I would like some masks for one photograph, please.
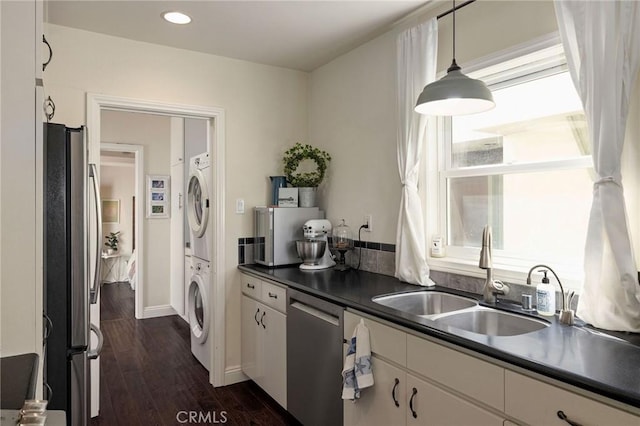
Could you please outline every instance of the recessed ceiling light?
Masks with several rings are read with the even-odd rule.
[[[167,21],[176,24],[187,24],[191,22],[191,18],[187,15],[183,13],[174,11],[170,12],[166,12],[162,14],[163,18]]]

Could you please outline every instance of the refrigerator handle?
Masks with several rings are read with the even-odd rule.
[[[95,333],[98,338],[98,343],[96,349],[90,349],[87,353],[87,358],[90,360],[97,359],[99,356],[103,347],[104,339],[103,335],[101,331],[95,324],[91,323],[90,326],[91,331]]]
[[[89,176],[93,183],[92,187],[94,195],[96,215],[96,230],[95,263],[93,284],[90,289],[90,303],[93,304],[97,303],[100,286],[101,268],[101,246],[102,224],[102,216],[100,200],[101,200],[98,179],[97,169],[95,164],[91,163],[89,166]]]

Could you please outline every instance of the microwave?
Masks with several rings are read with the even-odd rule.
[[[255,232],[254,247],[254,262],[271,267],[303,263],[297,253],[295,240],[303,240],[303,226],[306,221],[313,219],[324,219],[324,212],[317,207],[303,208],[271,207],[254,207],[254,228]]]

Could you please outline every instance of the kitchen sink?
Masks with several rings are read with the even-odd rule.
[[[542,320],[488,308],[478,307],[477,308],[441,316],[435,320],[436,324],[443,326],[447,326],[480,334],[494,336],[514,336],[528,333],[544,329],[551,324]]]
[[[475,300],[464,297],[437,291],[417,291],[377,296],[372,299],[373,302],[407,313],[420,316],[429,316],[452,312],[477,306],[478,304]]]

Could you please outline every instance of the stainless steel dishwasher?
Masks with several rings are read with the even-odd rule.
[[[342,379],[343,351],[343,316],[344,308],[329,302],[289,288],[286,296],[288,300],[287,319],[287,410],[305,426],[339,425],[343,423]]]

